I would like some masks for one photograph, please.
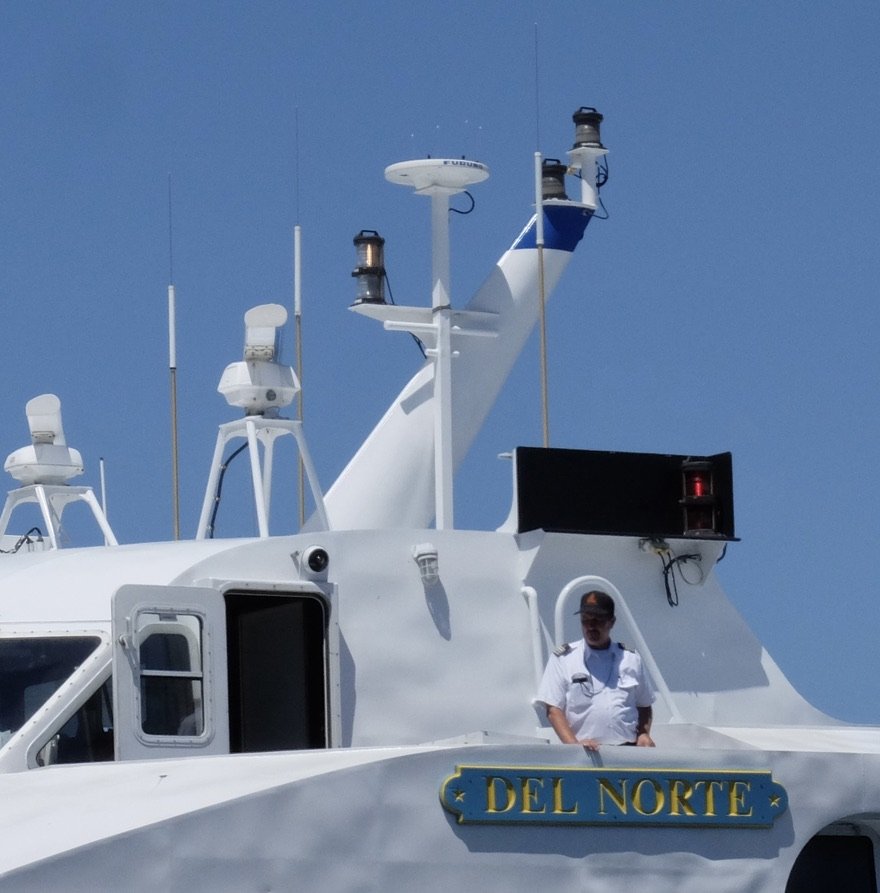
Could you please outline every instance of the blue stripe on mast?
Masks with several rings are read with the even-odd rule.
[[[544,204],[544,248],[573,252],[582,237],[593,212],[586,207],[570,204]],[[531,222],[513,245],[511,249],[536,249],[536,222],[534,217]]]

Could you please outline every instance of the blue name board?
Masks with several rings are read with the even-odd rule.
[[[767,828],[788,808],[785,788],[772,780],[769,770],[705,770],[523,767],[460,765],[440,788],[441,805],[457,816],[458,823],[607,825],[612,826],[638,825],[686,827]]]

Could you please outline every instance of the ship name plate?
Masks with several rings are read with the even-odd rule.
[[[459,823],[521,824],[571,824],[575,825],[769,828],[787,809],[787,791],[766,770],[638,769],[458,765],[440,788],[441,805],[456,816]]]

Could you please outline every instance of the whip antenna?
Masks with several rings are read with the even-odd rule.
[[[297,223],[294,228],[294,322],[296,365],[296,373],[300,386],[297,398],[297,418],[302,423],[304,416],[302,383],[303,379],[302,343],[301,270],[301,226]],[[295,219],[300,220],[299,194],[300,190],[299,169],[299,139],[298,106],[295,111]],[[298,457],[299,525],[301,529],[305,522],[305,470],[301,452]]]
[[[300,385],[297,404],[297,418],[301,423],[303,419],[302,364],[302,318],[301,295],[301,227],[298,223],[294,228],[294,319],[296,362],[296,372]],[[300,529],[305,523],[305,487],[303,460],[301,454],[298,459],[299,497],[299,519]]]
[[[169,338],[170,409],[171,415],[171,447],[173,539],[180,540],[178,436],[176,368],[176,318],[175,291],[173,281],[173,244],[171,176],[169,172],[168,179],[168,211],[169,257],[168,314]]]

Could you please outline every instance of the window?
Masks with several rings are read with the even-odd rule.
[[[0,638],[0,747],[4,744],[48,699],[96,648],[100,640],[95,636],[20,637]]]
[[[205,719],[203,693],[202,622],[200,617],[188,613],[143,612],[138,615],[137,626],[138,655],[140,678],[140,718],[142,731],[149,736],[199,737],[205,730]]]
[[[56,764],[107,761],[114,759],[114,748],[111,681],[109,676],[105,681],[78,710],[40,750],[36,757],[36,765],[41,766]]]

